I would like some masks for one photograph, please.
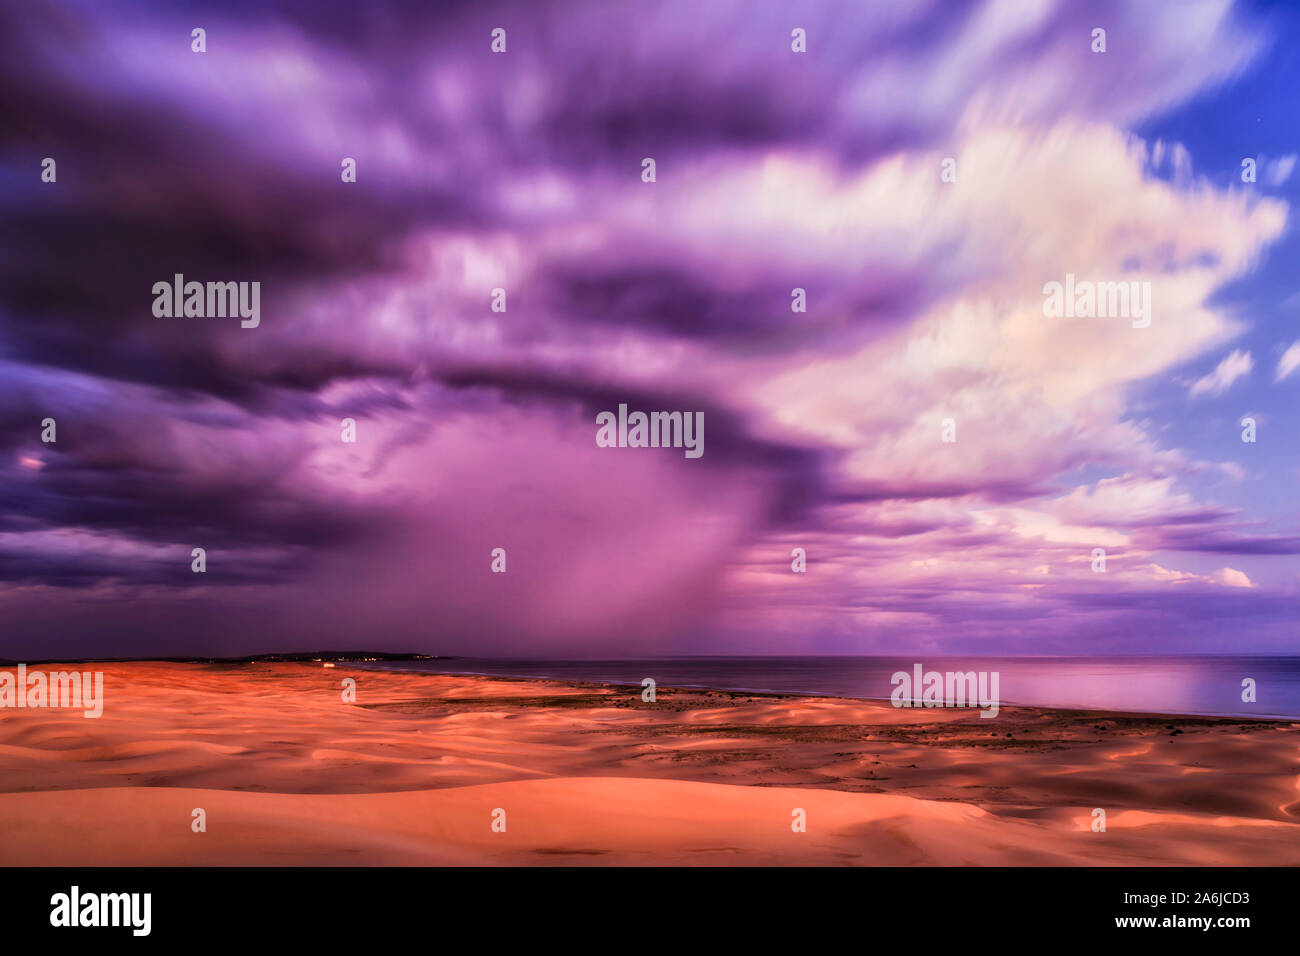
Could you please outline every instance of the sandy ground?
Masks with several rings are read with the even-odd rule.
[[[643,703],[637,688],[396,673],[294,663],[222,664],[104,664],[106,709],[99,720],[60,710],[0,710],[0,864],[591,864],[1286,865],[1300,862],[1300,723],[1088,713],[1007,707],[992,721],[965,710],[908,710],[874,702],[659,689],[657,703]],[[356,704],[341,700],[344,677],[357,679]],[[1106,810],[1106,832],[1092,832],[1092,809]],[[206,814],[206,833],[191,829],[196,807]],[[795,809],[805,812],[806,833],[792,830]]]

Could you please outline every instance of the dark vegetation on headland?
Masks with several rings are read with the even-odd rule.
[[[157,656],[143,657],[25,660],[21,662],[29,666],[40,664],[66,664],[121,663],[140,661],[183,663],[236,664],[249,663],[320,661],[345,662],[380,661],[450,660],[455,658],[433,655],[368,651],[345,651],[330,650],[304,652],[259,654],[236,657],[192,656]],[[20,661],[0,658],[0,666],[9,667],[16,666]]]

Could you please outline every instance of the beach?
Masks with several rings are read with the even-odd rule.
[[[371,670],[307,662],[203,663],[128,662],[85,665],[103,673],[103,716],[50,708],[0,711],[0,863],[7,865],[322,865],[1286,865],[1300,862],[1300,722],[1086,712],[1004,706],[993,720],[967,708],[907,709],[876,701],[658,688],[655,702],[643,702],[641,687]],[[355,680],[355,701],[344,700],[346,679]],[[1104,810],[1105,831],[1094,830],[1096,809]]]

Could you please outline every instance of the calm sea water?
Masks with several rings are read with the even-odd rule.
[[[427,672],[636,684],[651,676],[658,685],[887,700],[893,688],[891,674],[922,664],[926,671],[996,671],[999,675],[999,695],[1003,705],[1020,704],[1073,709],[1282,718],[1300,718],[1300,657],[1218,657],[1033,658],[851,657],[692,657],[613,660],[525,660],[456,658],[366,666]],[[1252,678],[1256,685],[1256,703],[1244,703],[1242,699],[1244,678]]]

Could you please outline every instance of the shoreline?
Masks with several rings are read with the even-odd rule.
[[[638,686],[630,682],[548,675],[410,668],[401,665],[411,663],[482,659],[451,655],[430,655],[410,653],[314,651],[228,657],[173,657],[0,661],[0,672],[23,664],[29,672],[39,667],[56,666],[79,668],[95,665],[190,664],[194,665],[319,664],[369,671],[382,670],[397,673],[453,677],[477,677],[496,680],[540,681],[624,688]],[[1133,716],[1208,718],[1286,722],[1300,722],[1300,713],[1241,713],[1189,710],[1137,710],[1129,708],[1089,707],[1015,701],[1004,697],[997,703],[1004,708],[1030,708],[1064,713]],[[710,691],[751,695],[871,702],[889,702],[891,698],[855,696],[841,693],[752,687],[715,683],[678,682],[661,686],[693,691]],[[968,660],[1057,660],[1082,661],[1150,660],[1160,655],[1141,655],[1093,657],[1039,655],[1014,657],[972,657]],[[1169,655],[1170,660],[1300,660],[1300,655]],[[562,661],[556,663],[606,663],[650,661],[654,658],[613,658],[609,659]],[[765,660],[769,655],[699,656],[699,660]],[[895,655],[848,655],[845,659],[894,660]],[[661,658],[668,663],[692,659],[690,655]],[[805,659],[836,660],[832,655],[808,655]],[[944,656],[918,656],[918,660],[946,660]],[[941,705],[935,708],[901,708],[906,709],[954,709]],[[788,660],[778,655],[773,660]]]
[[[1083,708],[1019,702],[1003,699],[998,703],[1002,709],[1031,709],[1063,714],[1141,717],[1171,717],[1300,723],[1300,715],[1270,714],[1245,715],[1191,711],[1133,710],[1120,710],[1100,708]],[[593,687],[607,687],[640,691],[640,685],[627,682],[580,679],[557,676],[539,676],[461,671],[410,669],[397,666],[387,666],[382,662],[339,661],[336,666],[366,671],[384,670],[399,673],[424,674],[449,677],[475,677],[505,681],[531,681],[554,682]],[[709,691],[761,697],[782,697],[835,700],[866,703],[890,703],[889,697],[858,697],[839,694],[759,689],[711,684],[678,683],[670,685],[658,685],[659,690]],[[944,705],[937,707],[896,708],[902,710],[978,710],[978,707],[955,708]]]

